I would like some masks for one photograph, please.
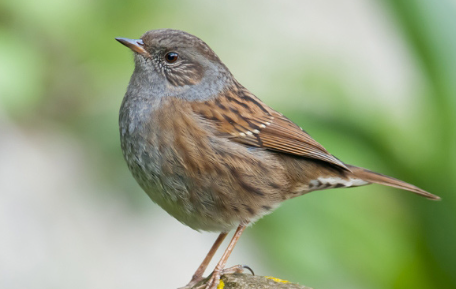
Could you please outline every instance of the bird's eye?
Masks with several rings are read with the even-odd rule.
[[[179,57],[177,53],[173,52],[169,52],[165,55],[165,59],[167,63],[173,63],[177,61],[178,57]]]

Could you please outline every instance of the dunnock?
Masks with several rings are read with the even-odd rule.
[[[153,201],[182,223],[196,230],[222,232],[187,286],[191,287],[200,281],[209,262],[229,231],[237,227],[233,238],[207,283],[206,288],[217,288],[221,274],[243,270],[241,266],[224,269],[227,260],[236,243],[246,226],[274,210],[281,202],[313,191],[331,188],[360,186],[375,183],[407,190],[436,201],[438,197],[408,183],[358,167],[346,164],[332,155],[298,126],[284,116],[269,107],[239,83],[208,45],[198,38],[183,31],[164,29],[148,31],[139,39],[115,38],[134,52],[135,68],[121,106],[119,120],[122,151],[129,168],[136,180]]]

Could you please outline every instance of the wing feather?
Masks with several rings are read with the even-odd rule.
[[[213,100],[202,102],[192,103],[192,108],[194,112],[213,124],[219,134],[229,138],[233,141],[251,146],[259,147],[275,151],[324,161],[346,170],[349,170],[345,164],[333,156],[321,145],[317,142],[308,134],[290,120],[266,105],[242,86],[238,85],[234,91],[229,91]]]

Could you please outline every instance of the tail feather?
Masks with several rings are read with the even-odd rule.
[[[423,190],[415,186],[400,180],[384,175],[362,168],[350,165],[347,165],[353,175],[357,178],[361,179],[370,183],[374,183],[388,186],[410,191],[417,194],[425,197],[432,200],[440,200],[440,197]]]

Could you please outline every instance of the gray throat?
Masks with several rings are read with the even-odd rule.
[[[234,84],[234,79],[228,69],[221,63],[216,64],[212,63],[207,64],[205,74],[200,82],[194,85],[172,86],[153,64],[152,59],[148,59],[135,54],[135,69],[132,75],[124,98],[122,104],[119,117],[121,137],[124,137],[127,132],[130,136],[144,124],[149,122],[154,113],[160,106],[163,100],[170,97],[174,97],[181,98],[188,101],[205,101],[210,100],[218,96],[225,90]]]

